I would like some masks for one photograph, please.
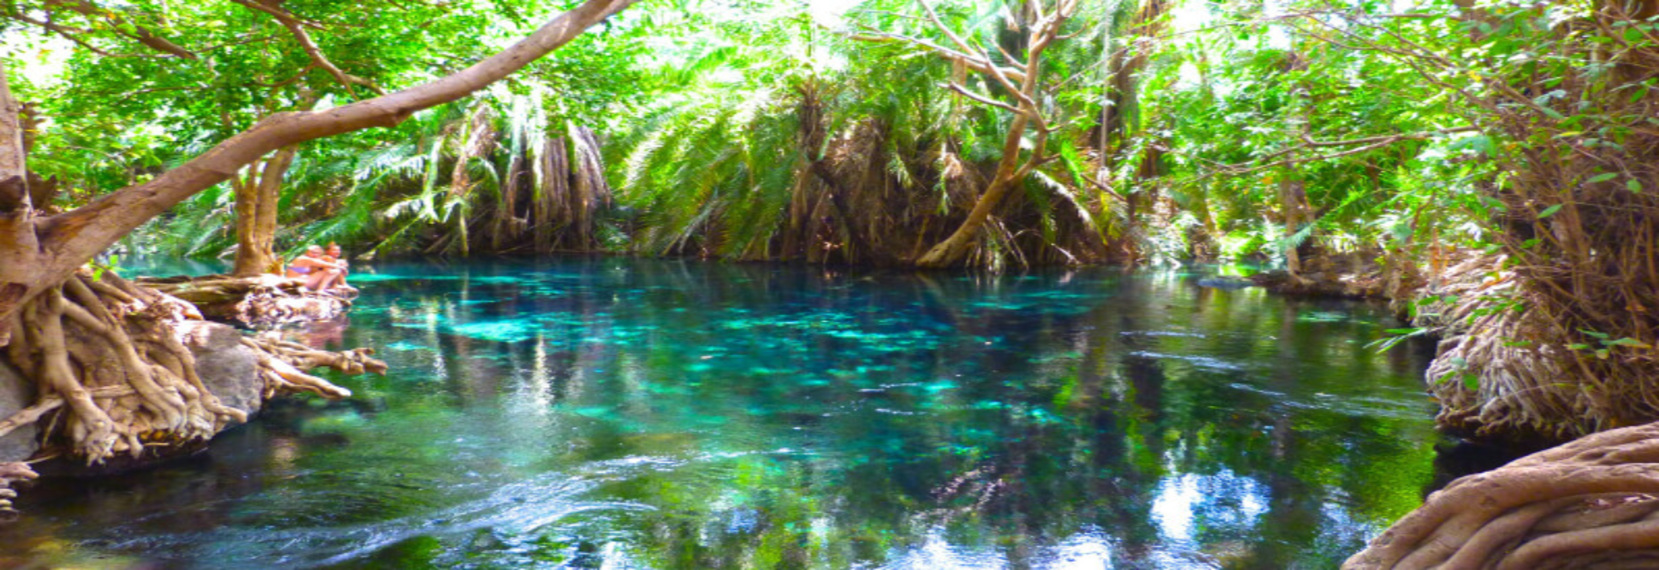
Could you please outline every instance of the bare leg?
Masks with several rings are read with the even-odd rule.
[[[342,272],[338,270],[322,270],[323,278],[321,284],[316,290],[320,292],[328,290],[338,285],[343,278]]]
[[[305,288],[312,291],[322,291],[330,277],[326,272],[314,269],[305,279]]]

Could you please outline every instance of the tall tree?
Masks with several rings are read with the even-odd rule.
[[[1025,3],[1031,17],[1025,20],[1025,61],[1019,61],[1004,51],[1008,69],[993,59],[986,48],[971,44],[944,23],[926,0],[917,0],[929,19],[959,52],[952,56],[970,68],[979,72],[992,84],[1004,89],[1015,102],[1011,104],[977,92],[959,83],[949,83],[949,88],[976,102],[1012,113],[1013,117],[1002,145],[1002,153],[991,181],[957,229],[915,261],[919,267],[946,267],[960,264],[977,239],[984,224],[999,207],[1010,190],[1023,183],[1033,170],[1048,160],[1047,143],[1054,126],[1045,115],[1042,76],[1042,54],[1055,43],[1062,40],[1062,27],[1075,11],[1078,3],[1074,0],[1058,0],[1047,10],[1040,0]],[[1028,129],[1036,131],[1029,156],[1022,152]]]

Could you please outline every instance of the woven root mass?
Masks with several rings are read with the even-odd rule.
[[[201,277],[148,278],[140,280],[140,284],[178,298],[198,307],[207,318],[258,328],[268,328],[290,323],[328,320],[345,313],[350,307],[357,291],[347,286],[324,292],[307,291],[300,280],[271,275],[244,277],[210,275]]]
[[[35,383],[35,403],[0,421],[0,436],[28,424],[39,425],[43,453],[81,458],[91,466],[121,453],[140,459],[148,449],[205,441],[228,426],[247,421],[247,412],[224,405],[203,383],[179,325],[185,321],[202,318],[193,305],[107,273],[98,278],[84,271],[31,301],[12,322],[13,339],[0,352],[0,356]],[[372,358],[371,349],[329,352],[262,336],[241,341],[256,355],[265,398],[308,391],[330,399],[348,398],[352,392],[306,372],[318,367],[330,367],[350,374],[385,372],[385,364]],[[9,507],[10,482],[32,478],[33,472],[23,463],[9,463],[0,465],[0,508]]]
[[[1659,568],[1659,423],[1603,432],[1517,460],[1497,470],[1461,478],[1429,496],[1425,504],[1403,518],[1343,565],[1344,570],[1427,569],[1537,570],[1563,568],[1614,569]]]

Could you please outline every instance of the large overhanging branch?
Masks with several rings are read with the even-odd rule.
[[[319,27],[314,24],[303,21],[279,6],[269,5],[259,0],[233,0],[235,3],[272,16],[293,36],[316,68],[323,69],[350,92],[353,85],[363,86],[378,95],[385,95],[385,91],[369,80],[346,73],[328,59],[306,31],[306,27]]]
[[[551,20],[526,38],[499,53],[454,74],[398,92],[336,108],[318,111],[278,113],[264,118],[251,127],[181,165],[164,172],[147,182],[127,187],[70,212],[32,219],[33,231],[39,242],[38,269],[28,272],[24,293],[0,295],[0,323],[10,318],[17,308],[50,285],[63,281],[95,255],[131,231],[186,198],[232,177],[244,166],[277,149],[312,140],[373,127],[392,127],[420,110],[457,100],[501,79],[576,38],[589,27],[631,5],[636,0],[589,0]]]

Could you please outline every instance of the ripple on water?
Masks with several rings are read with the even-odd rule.
[[[196,533],[148,535],[128,541],[93,541],[94,546],[121,549],[139,549],[152,552],[189,552],[187,559],[202,561],[218,560],[266,566],[309,567],[329,565],[359,559],[394,544],[418,537],[429,537],[447,544],[458,544],[484,529],[508,546],[534,538],[535,533],[577,514],[599,511],[632,511],[651,510],[655,507],[635,503],[583,500],[580,496],[594,488],[601,477],[617,477],[632,469],[676,464],[645,458],[635,461],[615,461],[595,466],[589,478],[562,473],[544,473],[528,479],[494,485],[485,496],[424,514],[356,525],[322,525],[287,528],[235,528]],[[472,489],[433,489],[433,493],[467,492]],[[341,502],[355,500],[351,497],[340,497]]]

